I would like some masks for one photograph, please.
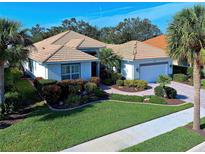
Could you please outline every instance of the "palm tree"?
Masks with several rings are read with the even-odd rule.
[[[32,43],[29,37],[30,36],[26,34],[27,30],[21,30],[21,25],[17,22],[6,19],[0,19],[0,104],[4,102],[4,66],[6,62],[11,66],[13,66],[20,65],[23,61],[27,60],[29,51],[29,47],[32,47]]]
[[[102,65],[109,71],[113,71],[113,68],[116,68],[119,72],[120,68],[120,65],[121,57],[113,53],[112,49],[108,48],[105,48],[100,51],[98,56]]]
[[[193,70],[194,69],[193,75],[194,83],[194,114],[193,129],[195,130],[199,130],[200,128],[200,91],[201,83],[200,74],[201,66],[204,64],[205,60],[205,49],[204,51],[205,43],[205,9],[202,5],[197,5],[192,8],[183,9],[183,10],[175,15],[172,22],[169,26],[167,31],[168,31],[167,37],[168,41],[168,51],[170,56],[174,59],[186,58],[189,62],[194,64]]]

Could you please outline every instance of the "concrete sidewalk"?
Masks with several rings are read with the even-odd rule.
[[[184,110],[162,117],[151,121],[134,126],[114,133],[95,139],[78,145],[64,150],[64,152],[90,152],[94,151],[105,152],[107,151],[112,152],[119,151],[126,148],[140,143],[156,136],[163,134],[172,130],[178,127],[183,126],[193,121],[193,108],[192,108]],[[201,112],[201,117],[205,117],[205,111],[202,107]]]
[[[198,145],[187,151],[188,152],[205,152],[205,142],[202,142],[202,143]]]

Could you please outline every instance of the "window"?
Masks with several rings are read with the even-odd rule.
[[[65,64],[61,65],[61,76],[62,80],[69,79],[76,79],[80,78],[80,64]]]

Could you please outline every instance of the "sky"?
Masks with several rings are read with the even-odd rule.
[[[164,34],[168,25],[172,21],[172,17],[179,11],[184,8],[191,7],[198,3],[194,2],[179,2],[181,3],[173,2],[170,3],[166,2],[58,2],[11,2],[7,3],[0,3],[0,17],[16,20],[22,23],[23,28],[30,28],[36,24],[40,24],[41,26],[49,28],[49,27],[54,26],[60,25],[62,20],[71,18],[75,17],[75,18],[80,20],[84,20],[97,27],[112,26],[116,25],[125,18],[130,18],[134,17],[147,18],[154,24],[158,26]],[[205,6],[205,3],[199,3],[201,4]]]

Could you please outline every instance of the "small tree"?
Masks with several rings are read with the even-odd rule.
[[[121,64],[121,57],[113,53],[112,49],[106,48],[102,49],[99,53],[99,58],[101,63],[107,70],[112,71],[113,71],[113,68],[116,68],[118,72],[120,70]]]
[[[159,83],[162,88],[163,86],[163,88],[168,84],[170,84],[172,79],[170,77],[166,75],[159,75],[159,77],[157,79],[157,83]]]

